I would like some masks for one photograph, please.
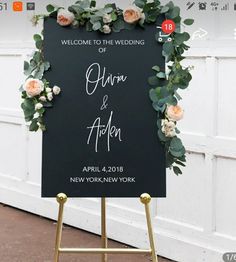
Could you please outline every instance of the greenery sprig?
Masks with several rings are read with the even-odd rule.
[[[185,166],[186,158],[186,151],[178,134],[180,133],[176,126],[178,121],[182,118],[183,111],[178,103],[181,98],[177,91],[180,89],[186,89],[192,79],[189,67],[185,68],[181,65],[181,61],[185,58],[183,54],[190,47],[184,43],[189,40],[190,36],[187,32],[181,32],[182,25],[191,25],[194,19],[185,19],[183,22],[180,13],[180,8],[171,2],[165,5],[161,5],[160,1],[135,0],[133,6],[123,10],[119,8],[114,4],[107,4],[102,8],[96,8],[96,0],[80,0],[75,3],[66,10],[62,7],[50,5],[47,6],[48,15],[37,15],[33,17],[32,22],[36,26],[40,20],[50,16],[56,18],[59,25],[64,26],[80,27],[84,26],[87,31],[99,31],[105,34],[109,34],[113,32],[119,32],[124,29],[131,30],[138,26],[143,28],[147,24],[156,23],[159,16],[175,21],[175,31],[161,38],[158,31],[155,36],[158,43],[163,45],[163,55],[168,66],[168,71],[156,64],[152,68],[154,75],[149,77],[148,82],[152,89],[148,88],[151,101],[154,109],[157,113],[157,124],[158,136],[165,149],[166,157],[166,166],[174,171],[176,175],[183,174],[179,166]],[[50,83],[44,78],[44,74],[50,67],[50,63],[45,61],[43,51],[43,34],[34,35],[36,50],[29,62],[25,62],[24,67],[24,71],[27,78],[25,83],[21,88],[23,101],[21,106],[24,112],[25,120],[30,123],[30,131],[36,131],[40,128],[43,130],[47,129],[44,124],[43,117],[46,108],[52,106],[52,98],[60,93],[60,88],[57,86],[50,87]]]

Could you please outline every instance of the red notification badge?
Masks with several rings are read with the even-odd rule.
[[[162,31],[167,34],[170,34],[175,31],[176,26],[174,21],[172,20],[165,20],[162,24]]]

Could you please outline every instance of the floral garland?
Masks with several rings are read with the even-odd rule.
[[[124,29],[130,30],[138,26],[143,27],[147,24],[154,23],[160,15],[175,22],[175,31],[170,34],[166,37],[160,39],[159,34],[156,35],[156,41],[163,43],[163,55],[168,64],[168,73],[157,65],[153,66],[154,76],[149,77],[148,82],[153,87],[149,91],[150,98],[154,109],[157,113],[157,118],[158,136],[165,148],[166,158],[166,167],[173,169],[176,175],[183,174],[179,166],[185,166],[186,158],[185,153],[185,149],[180,138],[176,137],[179,132],[176,126],[178,121],[183,118],[183,109],[177,104],[181,98],[177,91],[181,89],[187,88],[191,80],[190,67],[184,68],[180,62],[184,59],[183,54],[189,47],[184,42],[190,39],[189,33],[180,31],[182,20],[180,16],[180,8],[176,6],[171,2],[163,6],[158,0],[149,1],[145,0],[135,0],[133,5],[123,10],[119,9],[115,4],[107,4],[104,8],[96,9],[96,1],[92,0],[80,0],[66,10],[64,8],[51,5],[47,6],[48,15],[35,15],[32,20],[33,25],[37,25],[40,19],[48,17],[52,17],[56,18],[59,25],[77,27],[85,26],[87,31],[99,31],[105,34],[109,34],[112,32],[119,32]],[[47,107],[51,107],[54,96],[60,94],[61,88],[57,86],[51,87],[49,82],[44,78],[44,74],[50,67],[50,62],[44,61],[43,48],[43,35],[35,34],[34,39],[37,50],[29,62],[24,62],[24,71],[27,78],[21,89],[23,101],[21,105],[25,116],[25,120],[30,123],[29,131],[36,131],[39,129],[46,130],[43,119],[44,112]],[[182,24],[189,25],[193,24],[193,19],[185,19]]]

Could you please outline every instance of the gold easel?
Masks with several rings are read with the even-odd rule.
[[[153,262],[158,262],[158,259],[155,253],[155,246],[152,226],[150,213],[150,209],[149,205],[151,200],[151,196],[149,194],[145,193],[140,196],[141,203],[145,205],[145,210],[148,230],[150,245],[150,249],[138,249],[132,248],[134,249],[122,248],[108,248],[107,242],[106,225],[106,198],[101,198],[101,230],[102,248],[61,248],[61,239],[62,233],[63,215],[64,205],[67,200],[67,196],[63,193],[57,194],[57,201],[59,204],[58,220],[57,224],[55,249],[54,262],[59,262],[59,255],[63,253],[78,253],[102,254],[101,262],[107,262],[107,254],[150,254]]]

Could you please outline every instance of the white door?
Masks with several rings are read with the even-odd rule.
[[[180,1],[175,2],[182,6],[184,17],[195,17],[196,21],[195,25],[191,28],[191,32],[202,28],[208,31],[208,35],[204,39],[191,41],[192,48],[187,55],[186,65],[194,65],[193,80],[189,89],[183,93],[184,100],[182,104],[185,108],[185,117],[181,124],[182,136],[188,150],[188,161],[183,176],[177,177],[172,174],[167,174],[167,199],[152,200],[152,216],[158,254],[182,262],[197,262],[201,261],[214,262],[222,261],[222,253],[228,251],[235,251],[236,237],[236,200],[235,196],[236,174],[236,127],[235,108],[236,86],[235,70],[236,64],[236,40],[233,40],[233,30],[236,24],[232,24],[236,12],[230,10],[227,14],[220,12],[212,12],[208,3],[209,11],[203,12],[197,11],[197,2],[194,8],[186,12],[186,2]],[[0,201],[7,204],[47,217],[55,219],[57,215],[57,205],[54,199],[40,199],[41,147],[41,133],[28,133],[20,107],[20,96],[18,89],[24,78],[22,71],[23,62],[33,50],[32,34],[42,28],[32,28],[28,21],[32,13],[26,11],[22,13],[14,13],[9,11],[0,13],[0,150]],[[138,199],[108,199],[108,236],[119,241],[138,247],[148,247],[148,240],[144,213],[144,209]],[[100,204],[99,199],[91,199],[70,199],[65,210],[65,223],[96,233],[100,233]],[[47,1],[36,1],[37,12],[44,12]],[[73,1],[51,1],[62,5]],[[121,7],[126,6],[127,0],[119,1]]]

